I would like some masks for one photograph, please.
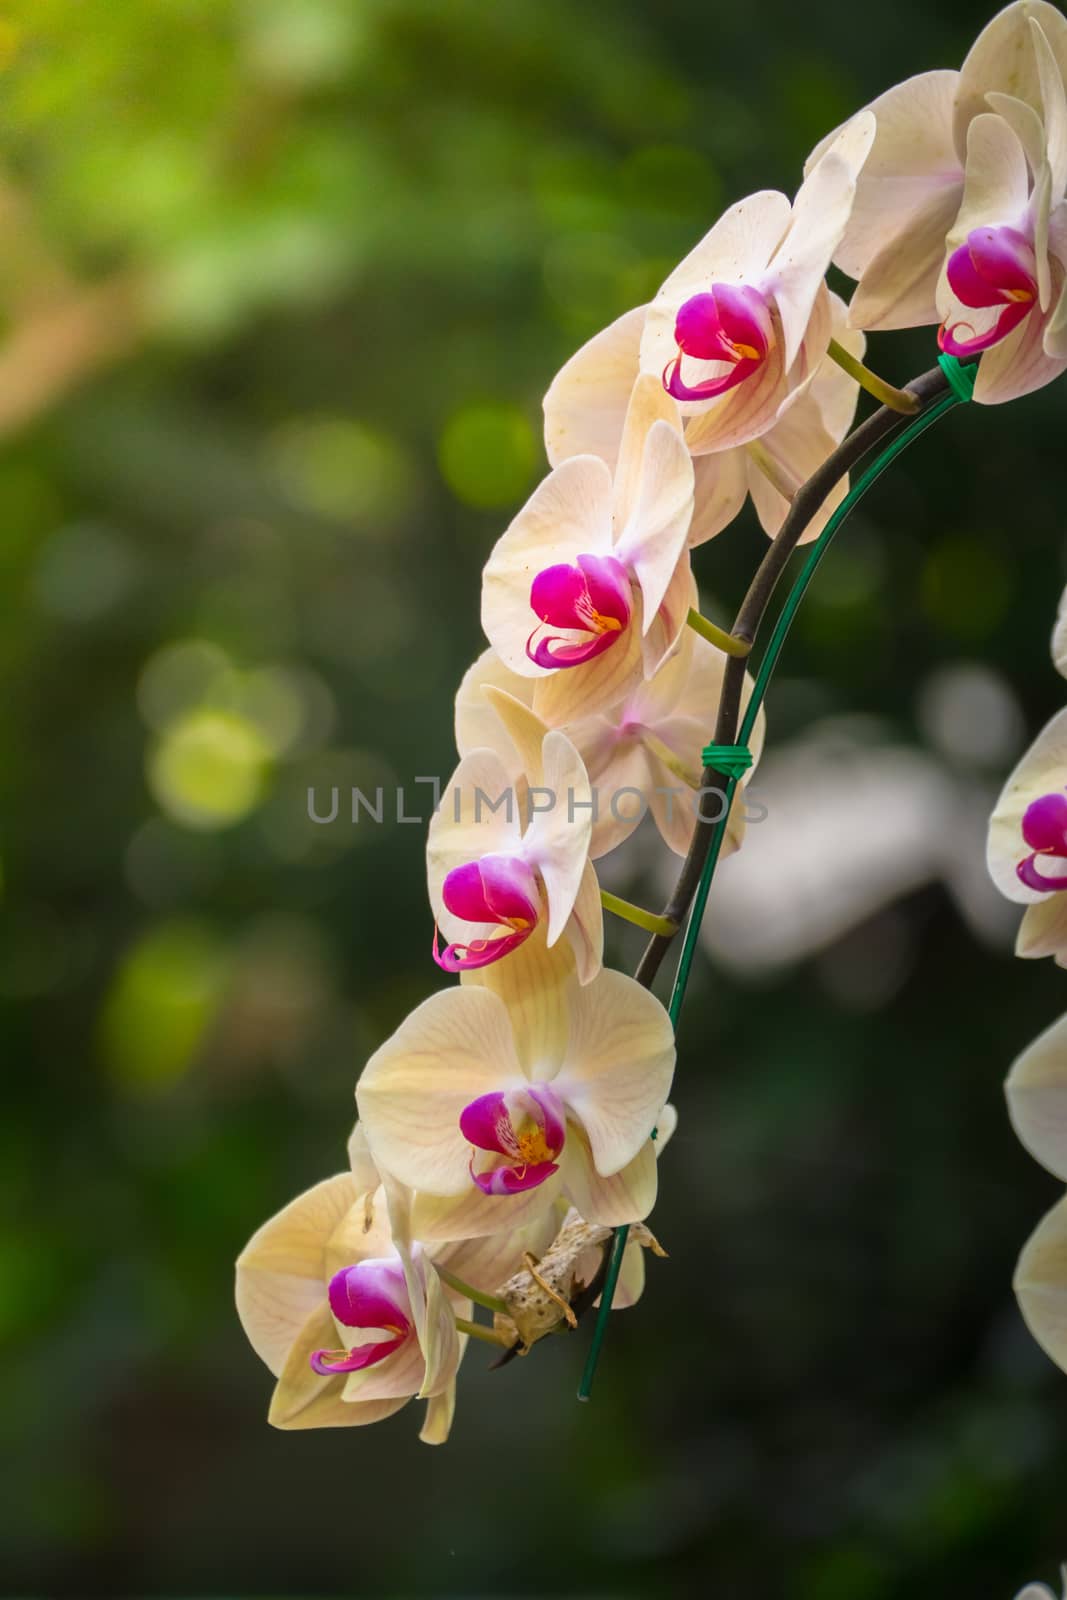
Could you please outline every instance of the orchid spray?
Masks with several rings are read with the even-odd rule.
[[[470,1339],[491,1345],[500,1365],[595,1316],[579,1393],[588,1398],[611,1310],[634,1304],[644,1285],[646,1253],[664,1254],[649,1226],[661,1157],[673,1129],[674,1042],[701,919],[718,861],[745,843],[745,786],[764,743],[763,698],[796,610],[825,550],[857,501],[910,442],[963,402],[998,404],[1052,381],[1067,363],[1067,19],[1045,0],[1016,0],[982,31],[959,71],[933,70],[888,90],[814,149],[794,197],[766,190],[730,205],[653,296],[587,342],[551,381],[545,400],[546,476],[495,543],[484,567],[480,612],[488,647],[466,673],[455,700],[459,763],[430,826],[426,864],[434,928],[426,952],[455,981],[417,1007],[362,1067],[346,1170],[295,1199],[257,1232],[238,1261],[238,1310],[251,1343],[277,1379],[269,1419],[282,1428],[365,1424],[425,1399],[424,1441],[443,1442],[452,1422],[458,1369]],[[1024,905],[1019,954],[1067,958],[1067,710],[1055,717],[1009,780],[990,827],[990,868],[1000,888]],[[1011,1117],[1028,1149],[1067,1184],[1067,1027],[1057,1022],[1020,1056],[1007,1085]],[[1040,1343],[1067,1369],[1067,1202],[1060,1202],[1025,1248],[1016,1282],[1024,1314]],[[735,519],[749,496],[771,541],[728,630],[701,614],[693,557]],[[634,796],[683,865],[665,907],[652,913],[600,889],[596,864],[631,837],[636,813],[615,808],[618,793]],[[931,326],[931,369],[898,388],[864,365],[867,330]],[[633,977],[603,967],[605,910],[644,927],[650,940]],[[794,551],[813,540],[752,674],[751,655]],[[667,1006],[651,990],[674,945],[681,953]],[[826,285],[831,264],[856,281],[850,304]],[[1067,613],[1061,611],[1052,654],[1067,675]],[[853,428],[861,388],[878,404]]]

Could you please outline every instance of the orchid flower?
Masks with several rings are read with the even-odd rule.
[[[1026,906],[1017,941],[1016,954],[1026,957],[1055,956],[1058,965],[1067,966],[1067,708],[1051,719],[1009,777],[993,811],[988,838],[987,865],[994,882],[1006,897]]]
[[[679,856],[687,853],[695,825],[696,799],[702,772],[701,753],[715,725],[726,658],[689,629],[677,649],[648,681],[639,684],[617,706],[567,725],[563,731],[582,758],[591,781],[596,805],[588,854],[594,861],[618,846],[633,832],[648,809],[666,844]],[[467,671],[456,699],[456,734],[459,750],[490,745],[509,771],[524,770],[545,732],[532,709],[529,681],[512,674],[489,649]],[[738,787],[724,840],[723,853],[739,848],[744,833],[743,784]],[[760,712],[749,744],[757,761],[765,734],[765,715]],[[753,686],[746,677],[745,704]]]
[[[586,1221],[613,1224],[644,1219],[656,1195],[656,1164],[651,1134],[665,1103],[674,1067],[674,1035],[665,1009],[647,990],[621,973],[605,970],[583,988],[572,978],[514,990],[510,1005],[490,988],[473,984],[434,995],[417,1008],[366,1064],[355,1091],[360,1120],[377,1165],[419,1192],[415,1213],[418,1236],[456,1237],[456,1215],[462,1213],[467,1237],[519,1224],[533,1208],[551,1206],[562,1189]],[[469,976],[505,983],[510,961]]]
[[[578,455],[553,469],[496,544],[484,569],[481,623],[491,643],[512,671],[536,680],[534,704],[544,721],[558,726],[583,712],[613,703],[644,675],[649,675],[678,640],[694,595],[686,543],[693,503],[693,468],[683,440],[677,406],[651,381],[633,386],[615,477],[596,455]]]
[[[271,1424],[286,1429],[371,1423],[392,1415],[416,1395],[430,1400],[422,1439],[437,1443],[447,1437],[461,1348],[447,1294],[418,1244],[401,1253],[394,1241],[384,1197],[368,1212],[354,1176],[345,1173],[318,1184],[287,1206],[255,1234],[237,1261],[237,1308],[247,1336],[277,1380],[269,1414]]]
[[[556,1227],[540,1225],[464,1243],[421,1244],[410,1236],[412,1196],[387,1175],[385,1187],[362,1191],[369,1155],[358,1123],[349,1144],[353,1171],[330,1178],[306,1191],[257,1231],[237,1261],[236,1305],[248,1339],[277,1380],[269,1414],[272,1425],[285,1429],[368,1424],[394,1414],[414,1396],[429,1400],[421,1440],[437,1444],[447,1439],[454,1403],[455,1375],[466,1341],[456,1330],[455,1317],[470,1318],[471,1302],[439,1278],[435,1264],[446,1266],[475,1288],[491,1292],[520,1266],[526,1247],[538,1255],[549,1247]]]
[[[520,778],[489,748],[476,749],[464,754],[431,821],[427,849],[429,892],[437,924],[449,941],[441,951],[435,932],[434,955],[439,965],[452,972],[483,966],[506,957],[528,938],[544,918],[549,946],[566,934],[573,948],[581,981],[588,982],[601,967],[603,943],[602,911],[596,874],[589,862],[593,802],[586,770],[579,754],[564,734],[542,729]]]
[[[964,195],[965,170],[970,164],[970,132],[975,119],[991,111],[1000,114],[1024,138],[1036,177],[1047,156],[1052,168],[1052,205],[1060,199],[1064,141],[1062,99],[1067,62],[1067,21],[1056,7],[1041,0],[1017,0],[986,25],[959,71],[938,70],[921,74],[896,85],[869,105],[878,125],[873,147],[858,179],[852,212],[834,257],[835,264],[859,282],[849,310],[853,325],[870,330],[918,326],[941,321],[938,287],[945,261],[945,241],[956,221]],[[832,134],[814,150],[805,170],[811,171],[833,141]],[[1001,288],[1022,287],[1007,278]]]
[[[990,404],[1015,398],[1055,379],[1067,366],[1067,343],[1050,336],[1052,306],[1064,284],[1067,255],[1067,208],[1061,206],[1054,217],[1049,216],[1050,169],[1045,165],[1031,190],[1027,158],[1018,136],[1002,117],[987,112],[974,118],[969,127],[967,177],[959,216],[946,242],[949,253],[938,289],[938,309],[942,319],[938,342],[947,351],[962,358],[984,352],[975,388],[975,399]],[[1067,110],[1064,106],[1065,164],[1067,160]]]
[[[819,365],[811,383],[757,442],[694,456],[694,510],[689,535],[691,549],[720,533],[738,514],[750,495],[764,530],[771,538],[778,532],[790,507],[782,487],[797,486],[817,470],[845,436],[853,420],[859,392],[858,383],[827,355]],[[548,457],[554,466],[576,454],[597,454],[613,469],[617,460],[628,400],[640,366],[640,350],[648,309],[641,307],[622,316],[579,349],[557,374],[544,399],[545,439]],[[838,295],[830,292],[831,336],[857,360],[863,356],[866,342],[862,333],[847,326],[848,308]],[[816,538],[850,488],[846,474],[829,494],[805,530],[802,543]],[[693,450],[693,419],[685,418],[686,443]]]
[[[858,176],[875,137],[875,120],[863,111],[840,132],[807,177],[792,203],[779,191],[761,191],[730,209],[669,277],[650,306],[641,341],[641,370],[658,375],[690,420],[685,435],[693,454],[727,449],[761,438],[810,386],[827,350],[831,335],[830,302],[824,278],[849,218]]]

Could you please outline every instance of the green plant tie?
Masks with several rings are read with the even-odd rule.
[[[749,748],[744,744],[730,745],[709,744],[702,750],[702,763],[704,768],[714,770],[734,780],[739,780],[753,764],[753,756]]]
[[[703,752],[704,764],[722,772],[726,780],[723,814],[715,824],[707,856],[690,911],[668,1010],[676,1032],[707,900],[719,856],[738,778],[752,762],[747,744],[794,616],[829,544],[863,496],[904,449],[951,409],[972,399],[978,363],[964,365],[956,358],[942,354],[938,360],[952,391],[901,426],[851,488],[814,543],[782,607],[762,659],[735,746],[709,745]],[[578,1392],[579,1401],[589,1399],[630,1230],[626,1224],[615,1229],[596,1322]],[[742,751],[748,758],[738,772]]]

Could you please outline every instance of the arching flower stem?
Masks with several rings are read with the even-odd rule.
[[[602,889],[599,894],[604,909],[637,926],[652,934],[671,939],[678,931],[678,925],[666,918],[650,912],[607,891]]]
[[[434,1267],[442,1281],[464,1297],[494,1313],[504,1313],[508,1310],[506,1304],[501,1298],[475,1288],[437,1261]]]
[[[738,638],[711,622],[691,607],[686,618],[688,626],[710,643],[732,657],[743,659],[750,653],[752,647],[751,642]]]

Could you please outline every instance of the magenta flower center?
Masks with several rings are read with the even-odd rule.
[[[541,570],[531,585],[530,606],[540,620],[527,640],[526,653],[537,665],[547,668],[574,667],[594,658],[616,642],[630,623],[633,610],[632,592],[627,571],[617,558],[582,554],[573,565],[564,563]],[[566,635],[547,634],[534,644],[542,626],[566,630]]]
[[[379,1363],[402,1346],[412,1332],[412,1313],[402,1267],[396,1259],[369,1259],[338,1271],[331,1280],[328,1289],[330,1309],[340,1330],[363,1336],[348,1340],[345,1347],[335,1350],[316,1350],[309,1358],[313,1371],[325,1376],[358,1371]]]
[[[992,313],[977,324],[963,320],[943,323],[938,334],[940,349],[959,358],[974,355],[1000,342],[1029,315],[1038,299],[1035,255],[1031,244],[1021,232],[1007,225],[974,229],[950,257],[946,269],[949,287],[963,306]]]
[[[537,1187],[558,1170],[557,1160],[566,1139],[566,1113],[562,1102],[548,1084],[541,1084],[515,1091],[487,1093],[466,1106],[460,1116],[460,1131],[473,1148],[470,1169],[473,1182],[488,1195],[514,1194]],[[478,1152],[486,1152],[492,1159],[477,1171]]]
[[[1049,793],[1033,801],[1024,812],[1021,829],[1024,842],[1030,847],[1031,854],[1018,863],[1016,871],[1021,882],[1028,888],[1042,892],[1049,892],[1067,889],[1067,874],[1042,874],[1037,867],[1038,858],[1044,856],[1067,862],[1067,792],[1061,790]]]
[[[494,923],[503,930],[499,935],[475,938],[466,943],[453,943],[440,950],[435,928],[433,958],[443,970],[454,972],[486,966],[502,958],[523,943],[533,931],[539,919],[541,899],[536,877],[530,867],[519,857],[501,854],[491,854],[449,872],[442,887],[442,897],[448,912],[462,920],[477,924]]]
[[[678,353],[663,371],[663,386],[676,399],[686,401],[712,399],[740,385],[760,370],[775,340],[768,301],[759,290],[746,285],[713,284],[710,291],[696,294],[682,304],[675,322],[675,339]],[[683,361],[713,364],[703,375],[683,374]]]

